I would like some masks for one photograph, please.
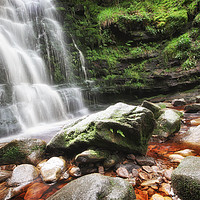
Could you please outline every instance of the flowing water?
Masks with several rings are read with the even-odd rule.
[[[80,89],[76,87],[66,88],[53,87],[53,72],[56,68],[50,63],[55,63],[59,64],[59,70],[69,83],[72,76],[65,46],[63,34],[61,27],[57,19],[56,9],[51,0],[1,0],[0,3],[0,137],[23,131],[41,124],[46,124],[68,119],[74,115],[78,115],[87,113],[82,98]]]
[[[79,53],[79,54],[81,65],[82,70],[84,74],[85,81],[89,80],[88,79],[86,69],[85,58],[81,50],[80,50],[75,42],[75,41],[72,36],[72,40],[75,47]]]

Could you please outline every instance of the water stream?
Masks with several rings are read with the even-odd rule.
[[[88,79],[87,73],[86,70],[85,58],[82,52],[78,47],[74,39],[73,38],[72,36],[72,40],[75,47],[79,53],[80,60],[81,64],[81,67],[84,74],[85,81],[89,80]]]
[[[70,79],[72,75],[67,52],[65,46],[62,28],[57,20],[57,14],[56,9],[51,0],[1,0],[0,5],[0,137],[11,135],[37,126],[43,124],[47,124],[65,120],[77,115],[86,114],[87,110],[84,105],[80,89],[75,86],[69,88],[63,87],[54,87],[52,74],[56,66],[51,65],[54,63],[59,64],[59,70],[65,78],[66,82],[70,83]]]

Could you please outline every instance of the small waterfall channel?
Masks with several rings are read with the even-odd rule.
[[[69,88],[53,86],[52,70],[54,70],[54,65],[52,68],[50,60],[55,59],[60,66],[60,70],[67,81],[71,76],[70,65],[64,43],[63,34],[61,27],[57,20],[57,16],[56,9],[51,0],[1,0],[0,3],[0,137],[2,137],[17,133],[42,124],[47,124],[65,120],[74,116],[86,114],[87,110],[84,105],[80,89],[74,86]],[[42,56],[45,51],[46,59]]]
[[[79,53],[79,54],[81,65],[82,70],[84,74],[85,81],[89,80],[88,79],[87,73],[86,70],[85,58],[82,52],[78,47],[74,39],[73,40],[73,36],[71,36],[72,38],[73,43],[75,47]]]

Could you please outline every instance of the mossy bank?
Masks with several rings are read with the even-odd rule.
[[[106,0],[102,1],[82,0],[61,0],[57,2],[57,8],[60,12],[63,20],[63,26],[68,39],[68,44],[72,53],[72,61],[75,74],[75,79],[79,82],[81,76],[84,80],[79,61],[79,53],[73,45],[72,37],[75,39],[76,43],[86,57],[86,66],[89,79],[95,83],[92,87],[98,89],[98,93],[106,95],[112,99],[129,96],[140,97],[172,92],[178,90],[183,90],[192,88],[199,84],[199,68],[200,30],[199,32],[200,18],[200,0],[184,0],[178,1],[160,0],[148,1],[150,0],[138,1],[112,1]]]

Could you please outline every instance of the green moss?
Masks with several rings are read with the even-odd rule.
[[[191,41],[189,33],[186,33],[177,38],[175,38],[169,42],[167,46],[165,48],[163,52],[164,56],[166,60],[167,61],[171,59],[175,59],[183,60],[187,59],[189,54],[187,53],[190,51],[191,45]]]
[[[3,152],[0,152],[1,156],[0,161],[0,163],[12,163],[21,162],[24,158],[25,160],[25,157],[26,155],[20,151],[20,148],[16,146],[11,146],[13,147],[9,147],[3,150]]]
[[[168,34],[172,35],[183,30],[185,28],[188,21],[187,10],[183,10],[185,9],[176,11],[170,13],[170,15],[166,17],[166,20],[164,30],[166,34]]]

